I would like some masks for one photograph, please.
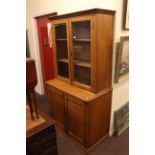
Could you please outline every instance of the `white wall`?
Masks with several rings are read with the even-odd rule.
[[[115,49],[116,42],[119,42],[120,38],[120,36],[123,36],[128,35],[128,31],[122,31],[122,16],[123,0],[32,0],[27,0],[27,18],[26,16],[27,21],[27,25],[30,48],[31,56],[36,60],[38,79],[38,84],[36,88],[36,91],[41,94],[43,93],[42,75],[40,61],[38,44],[36,27],[34,19],[34,17],[43,14],[55,12],[58,12],[58,14],[62,14],[67,13],[83,10],[94,8],[100,8],[105,9],[116,10],[115,23],[114,45],[114,49],[113,70],[113,77],[114,79],[115,54],[116,50]],[[112,104],[111,123],[110,130],[110,134],[112,134],[113,130],[113,112],[128,101],[129,97],[128,92],[128,84],[129,86],[128,80],[118,84],[113,84],[113,91]]]

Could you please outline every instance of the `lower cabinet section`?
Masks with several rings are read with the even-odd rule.
[[[58,125],[63,128],[66,133],[72,137],[82,145],[87,151],[94,147],[94,146],[102,140],[108,137],[109,128],[110,122],[111,100],[111,91],[98,95],[98,94],[93,98],[91,100],[85,101],[80,99],[76,96],[71,95],[67,93],[64,91],[59,90],[56,88],[49,86],[49,103],[51,111],[51,116],[56,120],[57,124]]]

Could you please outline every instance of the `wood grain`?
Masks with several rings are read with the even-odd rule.
[[[72,94],[70,95],[75,96],[80,99],[86,101],[86,102],[90,100],[96,96],[95,94],[79,88],[68,84],[68,83],[62,81],[58,79],[55,79],[47,81],[47,84],[51,87],[49,88],[53,87],[58,89],[68,94]]]
[[[67,129],[68,133],[76,139],[81,143],[84,144],[86,140],[85,139],[85,132],[86,134],[85,128],[86,130],[85,125],[86,125],[85,118],[85,111],[86,107],[85,106],[82,102],[77,100],[77,99],[72,97],[66,96],[65,98],[67,113],[66,112],[67,116],[66,118],[67,120]]]
[[[97,58],[97,92],[98,92],[105,89],[110,88],[111,88],[112,80],[111,82],[112,72],[112,59],[113,41],[113,26],[114,16],[109,15],[105,14],[107,15],[97,15],[97,26],[98,30],[97,37],[98,38],[97,53],[98,57]]]
[[[89,112],[88,110],[89,116],[89,124],[88,128],[89,132],[89,147],[93,145],[99,140],[103,137],[107,135],[109,131],[110,120],[111,102],[111,93],[108,93],[108,94],[98,97],[96,100],[92,101],[89,105]]]
[[[60,91],[56,89],[54,90],[49,90],[48,94],[49,98],[50,107],[51,115],[57,122],[59,126],[61,126],[63,129],[65,125],[65,120],[64,116],[65,108],[63,93]]]

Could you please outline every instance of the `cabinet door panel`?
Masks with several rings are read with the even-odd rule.
[[[52,23],[53,27],[52,26],[53,30],[53,39],[55,55],[56,62],[55,63],[57,74],[58,77],[68,80],[69,78],[69,60],[70,62],[68,48],[69,48],[68,45],[68,24],[67,20],[61,20],[63,21],[54,22]]]
[[[90,22],[89,20],[87,21],[80,21],[72,22],[72,33],[73,51],[73,64],[74,74],[73,72],[74,81],[84,84],[89,85],[91,85],[91,58],[91,51],[90,44],[91,46],[90,29]]]
[[[93,59],[94,57],[94,39],[93,35],[94,33],[93,26],[94,20],[93,22],[93,17],[89,16],[85,16],[87,17],[79,17],[72,18],[69,20],[70,30],[70,50],[72,54],[71,62],[72,74],[72,83],[75,85],[92,91],[94,87],[94,63]]]
[[[57,121],[58,125],[62,127],[63,129],[65,125],[64,110],[65,110],[64,107],[65,109],[64,104],[64,99],[63,95],[60,91],[56,90],[50,90],[49,93],[49,100],[50,104],[51,116]]]
[[[86,129],[86,109],[83,103],[76,101],[75,101],[76,99],[72,100],[74,99],[68,97],[64,100],[66,100],[67,112],[67,130],[69,134],[75,138],[81,143],[85,143],[86,131],[85,133]]]

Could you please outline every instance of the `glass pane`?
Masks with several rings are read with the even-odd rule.
[[[68,78],[69,76],[68,64],[68,60],[67,39],[66,24],[58,24],[60,25],[55,25],[56,41],[56,47],[57,61],[58,75],[62,76],[63,77]]]
[[[80,22],[76,22],[72,23],[73,41],[73,54],[74,72],[74,81],[75,81],[79,82],[83,84],[90,85],[91,83],[91,47],[90,30],[90,21],[82,21]]]
[[[68,64],[69,63],[62,62],[58,62],[58,75],[60,75],[60,76],[68,78],[69,77]]]
[[[66,26],[66,24],[58,24],[60,25],[55,25],[56,33],[56,38],[59,39],[59,38],[62,39],[62,38],[67,39]]]
[[[90,68],[85,67],[77,65],[74,65],[74,80],[78,82],[86,85],[90,85],[91,83],[90,79],[91,75],[91,74],[90,70],[91,72]]]

